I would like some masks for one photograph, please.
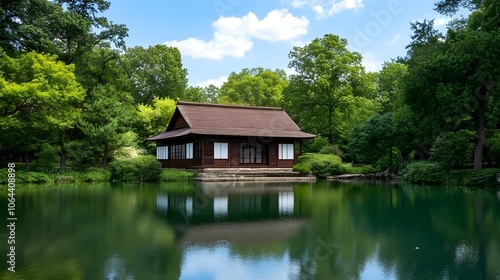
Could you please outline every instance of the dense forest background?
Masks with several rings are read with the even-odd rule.
[[[451,169],[472,168],[478,170],[488,166],[500,165],[500,5],[499,0],[442,0],[436,4],[436,11],[453,17],[461,8],[470,10],[468,17],[456,17],[449,25],[445,34],[435,31],[433,21],[409,23],[413,32],[412,41],[407,48],[407,55],[385,63],[380,71],[375,73],[365,71],[360,54],[349,50],[347,41],[329,33],[302,47],[294,47],[289,54],[289,66],[296,73],[288,77],[282,69],[243,69],[233,72],[220,88],[212,85],[204,88],[188,86],[187,69],[183,68],[181,54],[177,48],[161,45],[146,47],[127,47],[123,39],[127,37],[127,26],[111,22],[101,14],[111,7],[109,2],[102,0],[21,0],[0,2],[0,162],[13,161],[31,163],[38,169],[107,167],[111,160],[154,153],[154,145],[144,140],[148,137],[163,132],[175,108],[176,100],[217,103],[283,107],[302,129],[321,136],[306,145],[309,152],[327,151],[342,156],[344,160],[397,170],[402,163],[411,160],[427,160],[438,162]]]

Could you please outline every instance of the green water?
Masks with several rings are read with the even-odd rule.
[[[482,190],[448,189],[394,184],[342,183],[321,183],[273,184],[229,183],[153,185],[96,185],[90,184],[55,186],[18,187],[16,191],[16,254],[15,273],[8,271],[7,217],[7,188],[0,189],[1,223],[0,247],[2,266],[0,279],[500,279],[500,190]]]

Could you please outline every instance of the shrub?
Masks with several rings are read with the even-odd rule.
[[[126,159],[122,159],[116,160],[110,163],[111,180],[116,181],[128,181],[126,182],[135,181],[139,182],[152,181],[159,181],[161,177],[162,170],[160,162],[158,162],[154,156],[150,155],[144,156],[138,156],[134,158]]]
[[[472,162],[473,150],[474,146],[472,142],[474,139],[474,133],[469,131],[461,130],[456,132],[445,132],[440,134],[436,139],[433,147],[431,150],[431,159],[442,163],[444,167],[448,169],[455,168],[461,168]]]
[[[442,183],[445,175],[445,173],[442,165],[436,162],[426,161],[418,161],[409,164],[402,172],[401,176],[403,179],[412,183],[434,184],[438,184]]]
[[[294,166],[293,170],[297,172],[302,175],[313,174],[319,179],[323,179],[330,175],[335,175],[345,173],[345,169],[342,165],[342,161],[340,157],[332,154],[324,154],[306,153],[298,158],[298,163]]]
[[[486,146],[488,150],[488,154],[490,159],[495,162],[496,165],[500,165],[500,132],[497,132],[493,134],[493,136],[488,138],[486,142]]]
[[[316,160],[311,162],[309,166],[311,173],[319,179],[324,179],[328,176],[331,175],[336,175],[340,174],[345,173],[345,171],[341,164],[337,162],[335,162],[319,159],[321,160]]]
[[[323,146],[319,151],[320,154],[331,154],[336,155],[340,157],[343,157],[344,155],[343,151],[340,149],[338,145],[325,145],[327,146]]]
[[[496,187],[500,186],[500,183],[498,182],[496,177],[500,170],[496,169],[485,169],[483,170],[468,170],[457,172],[450,173],[449,179],[448,183],[451,185],[469,187]]]

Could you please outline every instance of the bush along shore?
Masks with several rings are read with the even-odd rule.
[[[475,187],[500,187],[500,168],[489,168],[481,170],[477,170],[463,169],[459,170],[447,169],[442,163],[429,161],[418,161],[407,163],[405,167],[399,172],[393,172],[374,167],[370,165],[357,166],[353,167],[351,163],[343,163],[341,157],[333,154],[307,153],[298,158],[298,163],[294,166],[294,170],[304,175],[311,174],[315,176],[320,180],[329,178],[351,180],[367,180],[398,179],[415,184],[450,186]]]
[[[134,158],[116,160],[111,163],[108,170],[97,168],[90,168],[83,170],[60,169],[44,170],[37,170],[28,172],[24,171],[24,164],[16,164],[16,175],[15,179],[18,184],[59,184],[85,182],[178,182],[193,181],[196,175],[195,173],[179,170],[168,170],[162,169],[160,164],[154,156],[139,156]],[[0,183],[3,185],[7,184],[8,174],[8,169],[0,169]]]

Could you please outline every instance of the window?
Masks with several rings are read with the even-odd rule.
[[[279,144],[279,159],[282,160],[293,160],[294,158],[294,145],[292,144]]]
[[[214,145],[214,159],[228,159],[228,143],[221,143],[215,142]]]
[[[260,143],[240,143],[239,156],[239,163],[266,163],[266,150],[264,145]]]
[[[158,148],[157,146],[156,156],[158,160],[167,160],[168,158],[168,146],[159,146]]]
[[[186,143],[186,159],[193,159],[193,143]]]
[[[172,145],[170,148],[170,153],[171,159],[185,159],[186,157],[186,145],[182,144],[184,145]]]

